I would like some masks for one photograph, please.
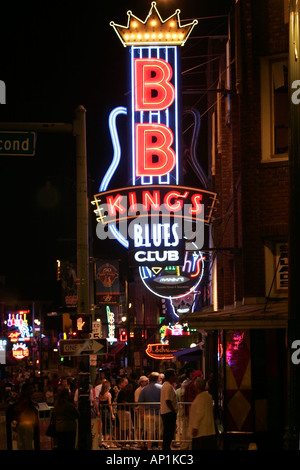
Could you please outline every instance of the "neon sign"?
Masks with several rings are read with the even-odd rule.
[[[170,350],[169,348],[169,344],[167,343],[153,343],[148,345],[146,349],[146,354],[150,357],[154,359],[164,360],[171,359],[174,357],[174,352],[177,352],[177,350]]]
[[[115,337],[115,317],[113,312],[111,311],[109,306],[106,306],[107,319],[108,325],[108,334],[107,341],[109,341],[111,345],[112,343],[117,341],[117,339]]]
[[[7,326],[10,327],[20,327],[24,324],[28,325],[27,316],[27,315],[29,312],[29,310],[27,310],[21,311],[23,310],[16,312],[8,313]]]
[[[27,346],[23,343],[14,343],[12,349],[12,356],[16,359],[20,360],[25,358],[29,356],[29,350]]]
[[[31,311],[27,310],[20,310],[20,311],[8,313],[7,322],[6,320],[7,327],[13,330],[8,336],[11,342],[22,341],[29,341],[32,334],[32,327],[28,325],[27,314]]]
[[[179,10],[163,22],[156,7],[156,3],[152,1],[149,13],[144,22],[129,12],[127,26],[111,24],[124,46],[130,47],[129,62],[131,95],[129,109],[120,106],[114,109],[109,116],[109,127],[113,148],[113,156],[112,161],[99,186],[99,193],[95,195],[92,202],[98,223],[96,232],[99,239],[114,238],[129,251],[129,261],[131,266],[139,267],[140,275],[145,285],[156,295],[166,298],[182,297],[195,291],[203,275],[203,256],[199,251],[204,245],[204,223],[209,224],[215,207],[216,194],[204,188],[193,188],[182,186],[181,123],[180,84],[180,55],[179,46],[183,46],[198,20],[182,25]],[[130,173],[130,186],[119,189],[110,189],[109,187],[121,160],[122,151],[118,134],[117,121],[120,116],[125,116],[129,127],[131,164]],[[185,253],[195,251],[193,269],[187,274]],[[169,266],[173,266],[183,271],[175,278],[162,272]]]

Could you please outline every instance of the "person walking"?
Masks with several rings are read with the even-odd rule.
[[[79,418],[79,413],[76,407],[70,400],[70,393],[68,388],[64,388],[59,392],[54,408],[55,422],[56,426],[57,440],[57,450],[74,450],[76,441],[77,421]]]
[[[214,418],[213,403],[213,399],[206,389],[206,382],[202,377],[198,377],[195,382],[198,393],[193,401],[191,405],[189,416],[189,429],[192,439],[192,450],[217,450],[216,441],[216,434]]]
[[[171,448],[171,444],[174,437],[176,426],[176,422],[178,409],[178,405],[177,396],[174,387],[177,379],[177,375],[174,369],[167,369],[165,373],[165,381],[162,386],[161,392],[160,403],[160,411],[163,423],[163,450],[168,452]]]

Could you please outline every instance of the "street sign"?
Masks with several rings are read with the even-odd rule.
[[[4,131],[0,131],[0,156],[35,156],[35,152],[36,132],[26,132]]]
[[[59,344],[60,356],[69,356],[98,355],[102,355],[107,353],[107,343],[106,339],[95,340],[93,339],[80,339],[76,340],[61,340]]]
[[[97,321],[93,321],[92,324],[92,331],[89,335],[90,339],[100,339],[101,337],[101,322]]]

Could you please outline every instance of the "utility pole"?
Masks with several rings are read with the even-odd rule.
[[[88,322],[90,319],[90,300],[89,296],[90,292],[89,271],[89,237],[87,181],[86,129],[85,110],[84,106],[78,106],[75,112],[75,119],[73,125],[73,133],[75,137],[76,157],[76,173],[77,181],[76,185],[77,197],[77,314],[87,318]],[[91,449],[91,422],[90,411],[89,388],[90,371],[89,370],[89,356],[81,356],[79,366],[79,399],[78,406],[80,415],[79,422],[79,426],[78,445],[80,450],[87,450]]]
[[[289,305],[288,332],[288,385],[287,422],[286,433],[284,437],[284,447],[288,450],[299,450],[300,408],[299,400],[300,380],[300,364],[294,364],[292,361],[292,345],[295,340],[300,340],[299,292],[300,274],[299,268],[300,254],[299,246],[300,234],[299,218],[300,212],[300,143],[299,139],[300,123],[300,104],[295,104],[291,98],[293,84],[296,80],[300,80],[300,72],[299,7],[298,0],[290,0],[289,23],[289,87],[290,109],[290,130],[289,153],[289,178],[290,190],[289,213]]]

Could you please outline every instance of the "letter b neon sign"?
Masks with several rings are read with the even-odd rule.
[[[170,81],[172,77],[172,69],[169,63],[168,63],[162,59],[150,59],[135,59],[135,109],[138,111],[149,111],[154,110],[156,111],[163,110],[171,106],[174,100],[175,94],[174,88]]]
[[[176,160],[175,154],[171,146],[173,142],[173,133],[167,126],[160,124],[136,124],[136,176],[161,176],[167,174],[174,168]]]
[[[171,81],[173,74],[172,66],[162,58],[135,58],[134,63],[134,90],[135,94],[134,107],[134,111],[139,113],[140,119],[135,122],[135,175],[138,177],[160,177],[169,174],[174,168],[176,164],[176,155],[172,147],[174,139],[174,134],[169,126],[161,121],[162,113],[169,113],[175,98],[175,89]]]

